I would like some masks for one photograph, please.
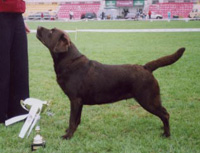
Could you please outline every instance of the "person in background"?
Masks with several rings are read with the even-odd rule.
[[[41,14],[41,20],[44,20],[44,15],[42,11]]]
[[[168,14],[168,18],[170,21],[171,17],[171,12],[169,10]]]
[[[102,14],[101,18],[103,21],[105,17],[105,13],[103,11]]]
[[[0,123],[5,123],[5,119],[6,120],[15,116],[20,115],[27,113],[20,105],[20,100],[23,100],[29,97],[29,91],[28,70],[28,62],[27,43],[27,39],[26,32],[29,33],[30,31],[26,24],[24,22],[22,15],[25,11],[25,2],[22,0],[0,0]]]
[[[152,15],[151,11],[150,9],[148,13],[149,19],[151,19],[151,13]]]
[[[140,13],[139,9],[136,13],[136,18],[139,19],[140,17]]]
[[[69,12],[70,20],[73,19],[73,15],[74,15],[73,11],[70,10]]]
[[[124,19],[126,17],[129,12],[129,10],[124,8],[122,14],[124,15]]]

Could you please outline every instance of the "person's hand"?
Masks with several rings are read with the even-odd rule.
[[[30,30],[27,24],[26,23],[25,21],[24,25],[25,23],[25,29],[27,34],[30,33]]]

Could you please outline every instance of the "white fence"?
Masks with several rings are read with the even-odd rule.
[[[108,33],[134,33],[143,32],[141,33],[146,32],[144,33],[149,32],[200,32],[200,28],[178,28],[176,29],[85,29],[69,30],[64,30],[65,32],[70,33],[85,32],[98,32],[103,33],[101,32]],[[31,33],[36,33],[36,30],[31,30]]]

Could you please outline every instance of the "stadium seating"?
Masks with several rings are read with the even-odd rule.
[[[100,3],[96,3],[88,4],[82,3],[84,4],[78,3],[80,4],[61,4],[60,8],[58,12],[58,18],[69,18],[69,11],[71,10],[74,14],[74,19],[80,19],[82,14],[86,13],[87,12],[93,12],[97,14],[99,10],[100,6]]]
[[[169,17],[167,15],[170,10],[171,14],[171,17],[175,16],[179,16],[179,18],[187,18],[189,14],[193,7],[193,3],[160,3],[156,4],[153,4],[149,6],[149,10],[151,10],[151,11],[162,15],[164,19],[165,18]]]
[[[26,7],[26,11],[24,15],[25,17],[29,15],[29,14],[33,14],[37,12],[51,12],[49,13],[53,12],[57,12],[58,8],[59,5],[57,4],[27,4]]]

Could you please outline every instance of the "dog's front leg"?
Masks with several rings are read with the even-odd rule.
[[[65,139],[70,139],[73,135],[77,128],[80,123],[81,119],[81,114],[83,105],[81,99],[74,99],[76,100],[71,100],[71,110],[70,114],[69,127],[66,131],[66,135],[62,136],[64,140]]]

